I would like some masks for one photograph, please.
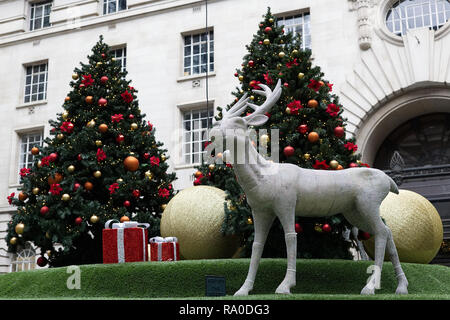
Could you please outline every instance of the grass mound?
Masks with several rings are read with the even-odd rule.
[[[227,259],[225,260],[198,260],[171,262],[148,262],[81,266],[81,289],[67,289],[67,280],[72,274],[67,272],[67,268],[55,268],[5,274],[0,276],[0,299],[163,299],[200,299],[205,297],[205,275],[217,275],[226,277],[227,296],[219,299],[234,299],[233,295],[245,281],[250,259]],[[391,263],[385,263],[383,268],[381,287],[375,296],[363,297],[358,294],[368,278],[367,268],[373,262],[363,261],[329,260],[297,260],[297,285],[291,290],[294,295],[286,296],[274,295],[275,290],[284,277],[286,263],[286,259],[262,259],[253,291],[246,299],[411,299],[450,299],[450,268],[436,265],[401,264],[408,279],[410,296],[395,296],[396,280]]]

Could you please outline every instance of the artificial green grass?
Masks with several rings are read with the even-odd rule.
[[[297,260],[297,284],[291,291],[293,295],[274,295],[275,290],[284,277],[286,265],[286,259],[262,259],[255,283],[254,289],[248,297],[232,297],[245,280],[249,264],[249,259],[226,259],[224,260],[196,260],[172,262],[148,262],[81,266],[81,289],[69,290],[66,285],[67,279],[71,274],[67,273],[67,268],[55,268],[5,274],[0,276],[0,299],[260,299],[265,300],[288,299],[308,300],[313,299],[337,299],[341,300],[356,299],[450,299],[450,268],[436,265],[402,264],[405,273],[409,282],[409,295],[405,296],[394,295],[396,287],[396,280],[391,263],[385,263],[383,269],[381,287],[374,296],[360,296],[359,292],[365,284],[368,276],[367,269],[374,262],[362,261],[332,260]],[[226,276],[227,296],[215,298],[205,296],[205,275]]]

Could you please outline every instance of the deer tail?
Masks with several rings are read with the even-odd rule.
[[[396,194],[399,194],[399,190],[397,185],[393,179],[391,177],[387,176],[389,180],[390,184],[390,192],[392,192]]]

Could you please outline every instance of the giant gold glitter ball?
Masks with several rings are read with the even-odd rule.
[[[393,193],[389,193],[380,206],[380,215],[385,220],[386,224],[391,230],[398,253],[401,262],[420,263],[427,264],[434,258],[438,251],[443,240],[443,226],[439,214],[433,205],[424,197],[414,192],[406,190],[400,190],[399,195]],[[363,242],[369,256],[374,257],[374,236]],[[386,250],[385,256],[385,260],[388,261],[389,257]]]
[[[225,217],[224,206],[226,194],[223,190],[209,186],[195,186],[183,190],[173,197],[167,205],[162,215],[160,228],[162,237],[168,237],[173,236],[178,238],[180,249],[180,255],[185,259],[204,259],[231,258],[237,250],[239,246],[239,238],[231,236],[224,236],[221,232],[221,228]]]

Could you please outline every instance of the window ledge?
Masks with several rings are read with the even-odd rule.
[[[217,76],[215,72],[212,72],[207,74],[205,73],[192,75],[186,76],[184,76],[177,78],[177,82],[182,82],[186,81],[199,79],[206,78],[206,76],[211,77]]]
[[[175,170],[190,169],[195,169],[196,166],[200,166],[201,164],[202,163],[199,163],[195,164],[181,164],[175,165]]]
[[[47,104],[48,101],[46,100],[41,100],[39,101],[30,102],[26,103],[23,103],[17,106],[16,109],[20,109],[29,107],[33,107],[39,105]]]

